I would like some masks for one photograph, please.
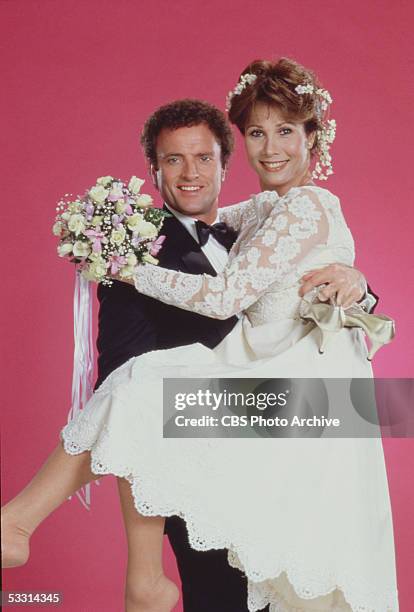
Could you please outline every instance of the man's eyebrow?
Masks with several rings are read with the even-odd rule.
[[[162,158],[171,156],[182,157],[185,155],[182,153],[167,152],[169,153],[158,153],[158,157]],[[214,151],[205,151],[195,154],[197,157],[206,155],[213,156],[215,155]]]
[[[167,152],[169,153],[158,153],[158,157],[163,158],[163,157],[174,156],[178,156],[182,157],[184,155],[181,153]]]

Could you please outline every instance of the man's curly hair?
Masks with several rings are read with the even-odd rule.
[[[141,143],[146,157],[156,169],[158,165],[156,150],[157,139],[160,133],[164,129],[174,130],[183,127],[190,127],[205,124],[212,132],[221,148],[221,160],[223,167],[225,167],[233,150],[234,140],[231,128],[223,112],[208,102],[188,98],[171,102],[158,108],[145,122],[141,136]]]

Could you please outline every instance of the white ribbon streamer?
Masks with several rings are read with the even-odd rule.
[[[82,276],[79,270],[76,270],[73,311],[74,319],[74,357],[72,387],[72,403],[68,418],[68,422],[79,414],[92,394],[93,354],[92,329],[92,304],[91,283]]]
[[[92,284],[84,278],[79,269],[76,269],[73,307],[74,321],[74,355],[72,385],[72,397],[71,406],[68,416],[68,422],[77,416],[85,406],[93,391],[92,377],[93,379],[94,353],[92,331]],[[76,492],[79,499],[86,509],[90,509],[91,492],[90,482]],[[100,483],[95,481],[97,485]]]

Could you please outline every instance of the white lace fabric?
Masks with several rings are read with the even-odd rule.
[[[320,550],[315,549],[313,563],[303,553],[307,545],[299,528],[296,541],[283,536],[286,528],[280,516],[275,495],[282,484],[278,485],[277,454],[273,455],[273,478],[264,470],[261,479],[258,473],[253,481],[249,464],[253,455],[260,470],[270,463],[265,447],[269,441],[251,440],[251,449],[244,448],[243,457],[237,447],[248,441],[209,439],[160,439],[162,424],[162,385],[154,373],[153,367],[158,353],[163,364],[163,351],[155,351],[137,358],[132,358],[107,378],[95,394],[86,410],[63,428],[61,436],[66,452],[75,455],[87,450],[91,451],[91,470],[97,474],[112,474],[129,480],[136,510],[146,516],[179,516],[185,520],[190,544],[195,550],[228,549],[228,562],[248,577],[248,610],[255,612],[270,604],[270,612],[398,612],[396,592],[389,583],[381,580],[374,589],[360,571],[366,561],[365,556],[347,546],[347,570],[338,570],[326,554],[330,549],[329,542],[320,541]],[[304,443],[308,445],[328,442],[335,448],[332,440],[279,440],[277,444],[286,443],[279,457],[288,463],[299,459]],[[352,455],[365,441],[360,440],[356,443],[340,440],[342,446],[335,451],[343,456]],[[270,554],[262,544],[265,538],[276,542]],[[266,495],[268,506],[256,495],[259,489]],[[280,540],[260,526],[279,531]],[[301,512],[309,516],[309,509],[304,499]],[[189,350],[188,363],[197,355]],[[293,509],[298,516],[298,499]],[[294,468],[292,463],[292,480],[296,479]],[[175,358],[183,357],[185,347]],[[368,440],[374,446],[380,441]],[[170,375],[164,366],[163,375]]]
[[[223,272],[216,276],[187,274],[147,265],[138,269],[135,280],[135,285],[138,291],[169,304],[207,316],[219,319],[225,319],[246,310],[267,292],[269,288],[278,289],[291,285],[294,281],[299,264],[316,246],[326,244],[329,233],[329,223],[326,209],[318,193],[314,188],[292,188],[286,196],[275,199],[275,192],[263,192],[256,200],[255,204],[257,208],[263,200],[271,204],[267,214],[258,219],[259,227],[248,241],[239,238],[231,250],[228,263]],[[252,221],[251,203],[246,204],[238,218],[235,209],[229,213],[228,219],[233,222],[237,229],[242,229]]]

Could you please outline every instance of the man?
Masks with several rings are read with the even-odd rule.
[[[190,273],[215,275],[225,267],[228,251],[237,236],[221,226],[211,228],[218,220],[218,198],[233,145],[231,130],[223,114],[213,106],[197,100],[181,100],[161,107],[146,121],[141,140],[154,183],[172,216],[165,220],[162,232],[166,238],[158,257],[160,266]],[[237,321],[236,316],[226,320],[214,319],[164,304],[140,294],[131,285],[115,281],[112,287],[98,286],[98,297],[100,302],[98,346],[98,377],[96,388],[114,370],[130,358],[152,350],[163,349],[199,342],[210,348],[215,347],[231,330]],[[247,612],[246,578],[238,571],[228,566],[226,550],[196,551],[189,546],[185,524],[179,517],[168,517],[166,521],[165,532],[168,536],[176,557],[181,578],[185,612]],[[329,267],[308,276],[303,290],[308,291],[313,285],[326,284],[324,290],[327,297],[336,293],[343,302],[358,300],[363,296],[364,279],[358,271],[339,265]]]

